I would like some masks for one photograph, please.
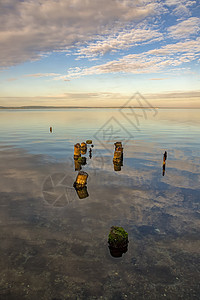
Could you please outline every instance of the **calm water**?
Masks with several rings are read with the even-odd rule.
[[[0,271],[0,299],[114,299],[199,299],[200,291],[200,244],[199,239],[200,227],[199,188],[200,176],[200,110],[160,109],[156,110],[126,109],[121,112],[117,109],[71,109],[69,110],[10,110],[0,111]],[[121,226],[128,232],[129,238],[128,251],[118,258],[111,256],[107,243],[109,231],[112,225]],[[82,142],[92,138],[94,147],[82,156],[86,158],[86,165],[74,161],[74,144]],[[123,164],[117,167],[113,165],[114,142],[122,140],[124,149]],[[79,171],[74,168],[88,172],[87,188],[77,192],[72,186]],[[167,150],[167,160],[163,172],[163,154]],[[52,125],[52,133],[48,130]]]

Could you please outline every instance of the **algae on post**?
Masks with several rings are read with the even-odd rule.
[[[118,248],[122,248],[126,246],[128,242],[128,233],[121,227],[116,226],[112,226],[108,237],[108,242],[111,247]]]

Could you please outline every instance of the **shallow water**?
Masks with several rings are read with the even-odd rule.
[[[10,110],[0,111],[0,196],[0,299],[146,299],[198,299],[200,292],[199,284],[200,280],[199,205],[200,159],[200,110],[164,110],[136,109],[132,111],[127,109],[121,112],[117,109],[77,109],[61,110]],[[87,189],[78,192],[72,187],[78,172],[74,170],[73,145],[92,138],[94,147],[89,159],[89,148],[85,156],[88,164],[82,166],[82,170],[88,173]],[[122,226],[129,234],[128,251],[118,258],[110,256],[107,240],[111,225]],[[120,171],[114,171],[113,159],[115,141],[122,141],[124,147],[123,164]],[[163,175],[163,154],[167,150],[166,170]],[[48,131],[51,125],[54,132]]]

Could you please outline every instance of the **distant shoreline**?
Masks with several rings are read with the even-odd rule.
[[[6,107],[0,106],[0,110],[16,110],[35,109],[41,110],[50,109],[120,109],[124,108],[141,109],[200,109],[200,107],[135,107],[129,106],[125,107],[121,106],[113,107],[90,107],[82,106],[84,107],[78,106],[40,106],[29,106],[11,107]]]

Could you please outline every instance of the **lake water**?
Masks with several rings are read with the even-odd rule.
[[[0,110],[0,294],[0,299],[48,299],[53,300],[76,299],[199,299],[200,291],[200,218],[199,196],[200,192],[200,110],[188,109],[112,109]],[[112,225],[123,227],[128,233],[128,250],[119,257],[112,256],[108,246],[108,235]],[[89,145],[83,161],[74,161],[74,144],[84,142],[91,139],[94,147]],[[87,187],[81,190],[75,190],[73,184],[80,169],[88,174]],[[114,144],[118,140],[123,143],[123,162],[113,166]],[[163,154],[167,150],[167,159],[163,169]]]

